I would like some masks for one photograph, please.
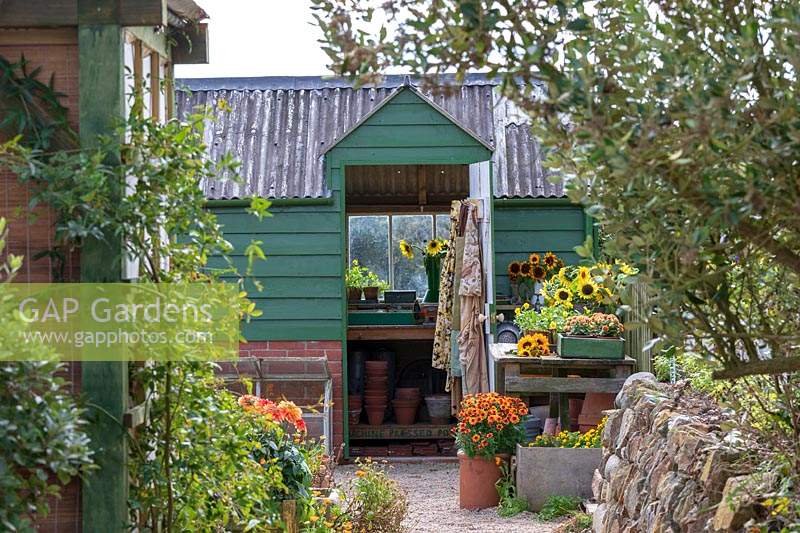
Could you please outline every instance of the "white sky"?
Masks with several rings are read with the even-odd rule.
[[[176,77],[214,77],[323,75],[332,73],[325,67],[329,60],[317,41],[321,36],[320,30],[310,24],[313,20],[309,0],[197,0],[198,4],[209,14],[209,64],[197,65],[177,65],[175,69]]]

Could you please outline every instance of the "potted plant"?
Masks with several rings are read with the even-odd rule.
[[[403,256],[409,260],[413,260],[415,256],[415,250],[421,252],[423,259],[423,263],[426,273],[428,287],[422,302],[429,303],[438,303],[441,272],[441,262],[447,252],[448,246],[448,241],[441,239],[430,239],[426,244],[424,248],[420,246],[410,243],[405,240],[401,240],[399,244],[400,250]]]
[[[349,267],[345,272],[345,283],[347,288],[348,302],[355,303],[361,301],[363,291],[365,299],[369,301],[377,301],[380,292],[384,290],[388,289],[389,285],[376,274],[365,267],[361,266],[358,260],[354,259]]]
[[[500,465],[508,461],[516,446],[524,440],[524,429],[522,423],[522,417],[527,414],[527,405],[519,398],[504,396],[494,393],[482,393],[466,396],[462,402],[458,415],[458,425],[453,429],[458,447],[460,487],[459,492],[459,504],[462,509],[479,509],[497,506],[499,499],[495,486],[501,475]]]
[[[536,333],[541,333],[547,336],[550,344],[555,345],[555,336],[556,332],[562,329],[565,321],[571,313],[564,306],[550,306],[537,310],[526,303],[515,309],[515,317],[514,322],[520,329],[524,335],[530,335]]]
[[[535,512],[540,510],[551,495],[579,497],[583,499],[591,496],[592,478],[602,459],[601,440],[605,418],[599,425],[585,433],[564,431],[554,435],[539,435],[527,446],[517,446],[516,453],[517,478],[516,485],[518,496],[526,499],[530,510]]]
[[[619,359],[624,358],[624,340],[621,336],[625,329],[615,314],[595,313],[591,315],[581,315],[569,317],[564,324],[563,334],[558,334],[557,348],[560,356],[566,358]]]

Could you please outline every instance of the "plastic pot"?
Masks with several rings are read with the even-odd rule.
[[[445,424],[450,420],[451,412],[451,399],[449,395],[443,394],[425,396],[425,399],[427,409],[433,423],[438,424]]]
[[[495,485],[501,477],[501,471],[495,457],[488,458],[480,457],[468,457],[462,450],[457,453],[459,460],[459,506],[463,509],[481,509],[495,507],[499,504],[499,496]],[[507,463],[510,456],[506,454],[496,456]]]

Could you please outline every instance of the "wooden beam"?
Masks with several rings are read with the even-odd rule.
[[[0,5],[0,28],[43,27],[55,27],[76,26],[80,23],[93,24],[115,24],[123,26],[167,26],[167,7],[166,0],[120,0],[116,2],[94,1],[88,9],[79,10],[79,0],[4,0]]]
[[[428,173],[428,165],[417,165],[417,176],[418,198],[418,203],[421,207],[428,203],[427,193]]]
[[[128,363],[123,361],[113,362],[92,361],[82,363],[82,392],[86,397],[90,422],[88,431],[98,468],[84,475],[82,489],[82,522],[84,533],[120,533],[127,531],[128,515],[128,437],[123,422],[124,415],[128,408]],[[99,135],[114,134],[116,123],[124,114],[124,84],[123,31],[121,26],[113,24],[87,24],[78,26],[79,74],[79,104],[80,140],[83,148],[91,148],[97,145]],[[121,275],[121,245],[112,235],[108,240],[89,239],[81,249],[81,282],[118,282]],[[86,13],[103,6],[103,0],[80,0],[79,8]],[[109,154],[110,163],[118,162],[118,154]]]
[[[172,31],[172,37],[174,40],[171,57],[174,64],[204,64],[209,62],[208,50],[209,46],[208,39],[208,25],[205,23],[199,23],[191,27],[180,29],[176,29]]]
[[[588,392],[607,393],[617,393],[622,387],[626,378],[579,378],[543,377],[511,376],[506,372],[505,379],[505,391],[512,393],[584,393]]]
[[[153,51],[150,56],[150,85],[151,115],[158,123],[166,119],[160,116],[161,81],[160,76],[160,57],[158,53]]]
[[[396,340],[433,340],[435,327],[431,326],[349,326],[347,329],[347,339],[354,341],[373,341]]]

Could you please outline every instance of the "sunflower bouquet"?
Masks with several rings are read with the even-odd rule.
[[[521,302],[531,300],[535,293],[535,282],[541,283],[545,281],[564,265],[563,261],[556,254],[549,252],[542,255],[536,252],[532,252],[526,261],[513,261],[508,265],[507,270],[512,291],[512,301]]]
[[[620,261],[613,264],[602,262],[589,266],[572,266],[559,268],[557,274],[549,279],[543,284],[542,293],[548,306],[560,306],[570,310],[575,307],[591,310],[612,304],[626,285],[634,282],[638,270]]]
[[[524,431],[522,425],[522,417],[528,414],[527,404],[518,398],[503,396],[493,392],[465,396],[461,404],[458,416],[458,424],[453,430],[456,441],[459,447],[467,456],[492,458],[501,453],[514,453],[517,444],[524,442]]]
[[[426,242],[424,246],[413,244],[403,239],[399,243],[400,252],[407,259],[412,261],[415,257],[415,251],[420,253],[423,258],[423,263],[426,273],[428,285],[428,291],[424,300],[426,302],[438,302],[439,287],[441,272],[441,263],[448,250],[448,241],[444,239],[440,239],[434,238]]]
[[[550,354],[550,342],[549,337],[546,333],[536,332],[521,337],[517,345],[517,354],[521,357],[538,357],[545,356]]]

